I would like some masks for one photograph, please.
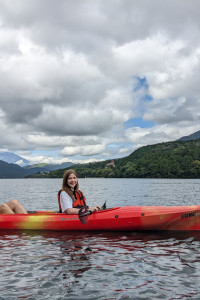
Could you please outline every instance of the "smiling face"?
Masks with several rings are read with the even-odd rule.
[[[70,194],[70,191],[76,189],[78,190],[79,189],[78,176],[76,173],[76,171],[72,169],[68,169],[70,170],[66,170],[63,176],[62,190],[68,192],[66,193]]]
[[[68,178],[67,181],[67,185],[71,188],[69,189],[74,189],[77,184],[78,180],[78,179],[74,173],[71,173]]]

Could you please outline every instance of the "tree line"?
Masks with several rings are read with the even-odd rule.
[[[114,160],[114,166],[105,167],[110,161],[97,162],[93,163],[74,165],[73,167],[77,172],[79,177],[92,177],[115,178],[200,178],[200,139],[197,140],[169,142],[145,146],[138,149],[128,156],[127,157]],[[45,174],[36,174],[30,177],[40,177],[59,178],[63,177],[63,174],[66,169],[61,169]]]

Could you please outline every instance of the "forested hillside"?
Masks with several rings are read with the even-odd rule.
[[[114,160],[114,165],[110,165],[106,166],[110,161],[99,162],[80,165],[74,165],[73,167],[78,173],[79,177],[113,177],[122,178],[120,177],[129,178],[200,178],[200,138],[195,140],[185,141],[179,141],[164,143],[142,147],[133,152],[132,154],[124,158]],[[58,178],[62,177],[64,172],[67,169],[61,169],[45,175],[37,174],[33,177],[49,177]]]

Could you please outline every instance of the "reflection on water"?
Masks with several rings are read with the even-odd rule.
[[[197,300],[200,293],[199,281],[200,271],[200,233],[171,233],[167,232],[129,233],[95,232],[91,233],[75,232],[66,233],[54,232],[29,232],[1,231],[0,236],[0,249],[1,253],[0,272],[1,294],[0,299],[16,299],[16,297],[26,299],[135,299],[183,299],[187,296]]]

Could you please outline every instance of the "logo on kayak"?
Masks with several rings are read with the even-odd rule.
[[[61,218],[61,221],[70,220],[77,220],[79,218]]]
[[[195,212],[191,212],[191,213],[182,214],[181,217],[182,218],[186,218],[196,216]]]

